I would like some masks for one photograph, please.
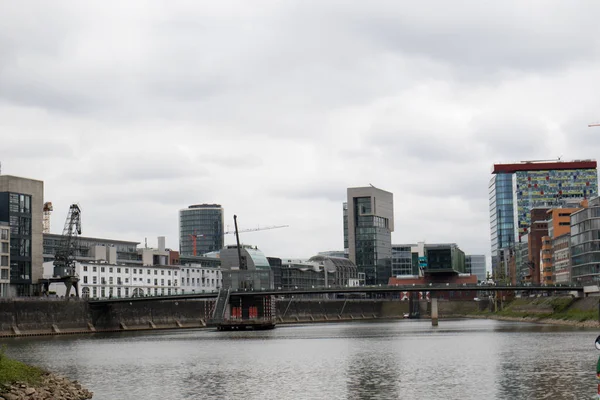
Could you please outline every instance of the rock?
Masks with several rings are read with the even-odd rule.
[[[25,394],[29,396],[30,396],[35,393],[36,393],[36,389],[30,387],[25,389]]]
[[[7,393],[2,396],[7,400],[19,400],[19,396],[12,393]]]

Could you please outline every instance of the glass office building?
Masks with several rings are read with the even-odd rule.
[[[42,276],[43,267],[42,252],[42,226],[43,182],[30,179],[6,175],[1,175],[0,180],[0,221],[6,222],[10,228],[10,284],[12,296],[27,296],[35,294],[35,285]]]
[[[412,245],[392,245],[392,276],[413,275],[418,275],[418,254],[416,262],[413,260]]]
[[[561,206],[565,202],[597,196],[598,189],[597,168],[597,161],[589,160],[568,161],[558,161],[551,162],[541,161],[528,161],[510,164],[494,164],[489,187],[491,255],[492,259],[492,272],[494,276],[508,274],[506,256],[517,243],[521,242],[531,223],[531,209],[538,207],[554,207]]]
[[[366,285],[387,284],[392,274],[392,257],[391,234],[394,229],[393,204],[393,194],[389,192],[373,187],[347,188],[347,203],[344,207],[344,231],[345,243],[348,247],[349,258],[357,265],[359,274],[364,272]]]
[[[491,239],[491,246],[492,268],[495,273],[503,258],[501,254],[503,250],[511,247],[515,244],[514,227],[513,194],[512,185],[513,184],[512,173],[500,173],[493,176],[490,182],[489,189],[490,213]]]
[[[571,214],[571,245],[570,249],[571,253],[571,281],[575,283],[589,283],[598,284],[600,281],[600,198],[597,197],[589,201],[588,207]]]
[[[200,255],[215,251],[221,250],[224,246],[224,223],[223,208],[218,204],[202,204],[190,206],[186,209],[179,210],[179,242],[180,254],[183,256],[194,256],[194,236],[196,239],[196,255]]]

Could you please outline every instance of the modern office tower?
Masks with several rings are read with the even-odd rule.
[[[179,247],[181,256],[197,256],[214,251],[220,251],[224,246],[224,221],[223,208],[218,204],[200,204],[198,205],[192,205],[187,208],[179,211]]]
[[[587,208],[576,211],[571,214],[571,269],[570,274],[571,282],[578,283],[591,283],[598,284],[600,281],[600,198],[597,197],[590,200]]]
[[[36,180],[6,175],[0,175],[0,220],[8,223],[10,227],[10,280],[11,294],[18,296],[28,296],[34,294],[34,286],[43,276],[43,250],[42,227],[43,197],[43,182]]]
[[[364,274],[365,284],[369,285],[380,284],[387,284],[389,279],[392,275],[391,264],[392,255],[391,234],[394,230],[393,197],[392,193],[371,186],[367,187],[347,188],[347,201],[344,205],[344,242],[347,247],[350,260],[356,264],[359,274]]]
[[[547,162],[528,161],[510,164],[495,164],[489,186],[492,270],[494,276],[506,274],[507,270],[506,260],[507,254],[523,237],[532,223],[530,212],[532,208],[539,207],[553,208],[575,199],[583,199],[597,196],[598,192],[597,163],[591,159],[566,162],[561,161]]]
[[[478,282],[485,281],[487,277],[486,264],[486,259],[485,255],[466,255],[465,260],[466,272],[477,276]]]

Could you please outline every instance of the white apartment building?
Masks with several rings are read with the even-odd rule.
[[[10,228],[7,223],[0,225],[0,297],[9,297],[10,295]]]
[[[180,286],[181,294],[200,293],[205,293],[217,291],[222,287],[222,274],[220,268],[208,267],[203,267],[199,264],[180,265]]]

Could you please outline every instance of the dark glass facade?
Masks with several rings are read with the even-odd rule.
[[[392,276],[409,275],[418,275],[418,253],[417,256],[417,262],[413,263],[413,255],[411,246],[403,245],[392,245]]]
[[[221,206],[216,204],[208,205],[191,205],[188,209],[180,210],[179,217],[179,232],[180,254],[183,256],[193,256],[193,242],[192,235],[196,235],[196,255],[200,255],[214,251],[220,251],[224,246],[224,228],[223,210]]]
[[[490,217],[492,269],[494,275],[499,267],[506,269],[506,266],[501,266],[502,260],[500,250],[508,248],[514,245],[515,241],[514,211],[513,206],[513,173],[500,173],[493,176],[490,182],[489,187]]]
[[[391,252],[391,233],[389,229],[389,223],[388,219],[376,215],[372,215],[371,202],[371,197],[353,198],[355,235],[355,252],[356,264],[360,272],[365,273],[365,281],[367,285],[382,284],[387,284],[388,280],[392,273]]]
[[[9,192],[0,192],[0,220],[7,222],[10,227],[10,283],[16,287],[18,296],[26,294],[26,289],[32,282],[32,195]]]
[[[576,283],[593,283],[598,284],[600,281],[600,198],[595,198],[589,202],[589,207],[571,214],[571,280]]]

